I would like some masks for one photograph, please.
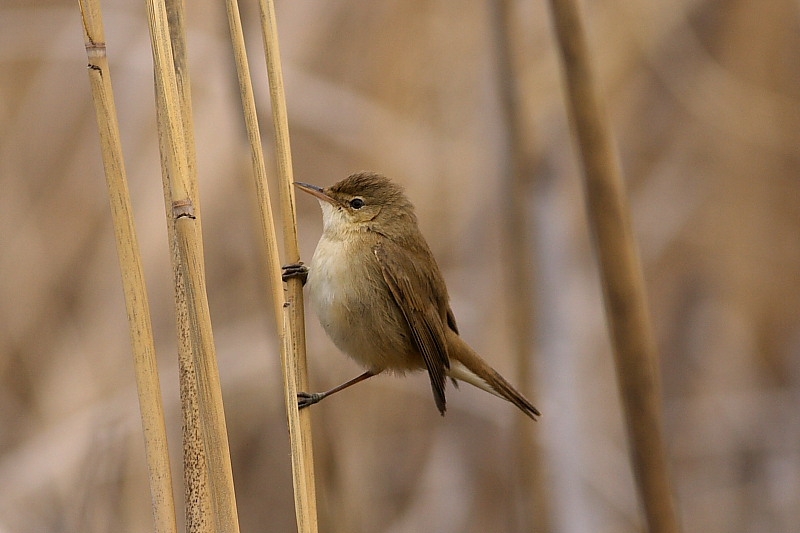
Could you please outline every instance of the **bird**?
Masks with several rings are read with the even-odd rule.
[[[307,289],[310,302],[324,330],[339,349],[365,368],[364,373],[328,391],[318,393],[298,392],[298,407],[305,408],[331,395],[378,374],[389,373],[400,375],[416,371],[427,371],[436,407],[444,416],[447,403],[445,390],[448,377],[456,387],[459,382],[466,382],[512,403],[534,421],[542,413],[461,338],[442,273],[419,227],[414,207],[400,186],[385,176],[374,172],[358,172],[326,188],[295,181],[294,186],[318,199],[322,210],[323,230],[309,266],[299,263],[282,266],[283,281],[299,276]]]

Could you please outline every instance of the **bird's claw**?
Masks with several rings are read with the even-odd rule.
[[[321,394],[317,393],[297,392],[298,404],[298,408],[301,409],[308,407],[314,404],[319,402],[324,396]]]
[[[282,266],[282,281],[287,282],[292,278],[299,278],[304,286],[306,282],[309,270],[302,262],[298,262]]]

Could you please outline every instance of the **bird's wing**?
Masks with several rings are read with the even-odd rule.
[[[413,342],[422,356],[428,371],[435,401],[440,413],[444,414],[446,408],[445,389],[446,372],[450,367],[442,321],[430,282],[420,267],[426,262],[414,261],[413,257],[390,242],[383,242],[373,246],[373,251],[378,261],[384,278],[410,329]]]
[[[447,313],[447,323],[451,330],[457,334],[459,334],[458,328],[455,317],[452,310],[448,304]]]

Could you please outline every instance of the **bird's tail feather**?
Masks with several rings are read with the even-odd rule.
[[[528,416],[534,420],[542,414],[535,407],[504,378],[490,366],[467,344],[456,334],[448,331],[448,350],[451,361],[460,361],[461,365],[451,363],[451,368],[448,373],[451,377],[471,384],[506,400],[515,405]]]

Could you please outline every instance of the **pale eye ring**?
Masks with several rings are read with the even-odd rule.
[[[352,199],[349,203],[350,207],[354,209],[358,209],[362,208],[365,204],[364,200],[359,197],[357,197]]]

